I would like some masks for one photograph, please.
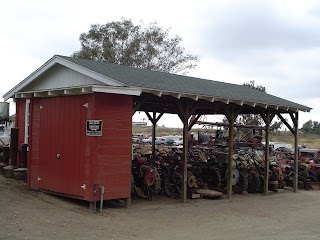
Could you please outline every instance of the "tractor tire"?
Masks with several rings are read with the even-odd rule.
[[[320,169],[317,169],[315,172],[318,182],[320,182]]]
[[[181,180],[183,179],[174,176],[171,174],[170,174],[166,177],[165,182],[165,190],[168,196],[174,198],[179,198],[181,194]]]
[[[248,180],[248,186],[247,191],[250,193],[255,193],[259,192],[260,186],[260,181],[259,176],[256,172],[253,171],[251,172],[251,176]]]
[[[301,182],[301,185],[300,189],[306,189],[307,187],[307,182],[305,178],[303,176],[299,175],[298,178],[298,182]],[[299,187],[299,184],[298,185]]]
[[[218,170],[214,168],[210,168],[209,170],[208,168],[208,174],[205,180],[206,180],[207,186],[208,184],[208,189],[212,190],[216,190],[217,191],[221,189],[222,183],[222,179],[220,174]]]
[[[242,192],[247,190],[248,186],[248,180],[246,176],[243,172],[239,171],[239,179],[237,183],[233,187],[235,193],[241,194]]]
[[[313,170],[309,169],[308,174],[309,172],[309,176],[315,176],[313,177],[317,178],[317,176],[315,172]]]
[[[315,176],[311,175],[308,175],[310,176],[306,179],[310,181],[308,182],[318,182],[317,178]]]

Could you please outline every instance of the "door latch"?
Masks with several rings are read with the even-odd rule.
[[[57,159],[60,159],[60,154],[57,154]]]
[[[86,185],[84,184],[80,187],[83,188],[85,190],[86,189]]]

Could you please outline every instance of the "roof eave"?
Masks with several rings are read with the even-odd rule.
[[[252,107],[262,107],[266,109],[270,108],[274,110],[284,109],[286,112],[290,111],[294,112],[301,111],[305,112],[309,112],[313,109],[312,108],[306,107],[297,107],[268,104],[260,102],[253,102],[236,99],[229,98],[225,98],[220,96],[207,96],[196,94],[187,93],[181,92],[176,92],[164,90],[155,89],[147,88],[142,88],[142,92],[150,93],[160,97],[163,95],[167,95],[172,96],[178,99],[182,97],[186,97],[191,99],[197,101],[200,99],[207,100],[205,101],[213,102],[218,101],[227,104],[233,103],[239,105],[239,106],[248,105]]]
[[[126,85],[114,79],[105,76],[96,72],[69,61],[57,55],[55,55],[49,60],[35,71],[9,91],[5,94],[4,93],[3,97],[5,101],[12,97],[38,77],[51,68],[56,64],[60,64],[61,65],[69,68],[85,75],[89,77],[93,78],[106,84],[112,86],[124,86]]]

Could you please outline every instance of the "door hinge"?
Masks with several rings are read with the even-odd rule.
[[[38,181],[42,180],[41,179],[38,175]]]
[[[88,108],[88,103],[87,103],[83,105],[84,107]]]
[[[86,187],[86,184],[84,184],[80,187],[83,188],[85,191]]]
[[[40,110],[44,107],[40,105]]]

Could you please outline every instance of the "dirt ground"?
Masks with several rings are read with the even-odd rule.
[[[159,196],[152,202],[137,198],[133,199],[131,208],[127,209],[120,205],[108,202],[103,210],[103,215],[93,214],[88,208],[88,203],[58,197],[35,191],[27,190],[24,182],[7,179],[0,175],[0,239],[120,239],[249,239],[320,239],[319,217],[320,213],[320,191],[308,191],[302,190],[297,193],[289,191],[275,193],[265,196],[258,194],[250,194],[246,196],[234,195],[232,201],[225,199],[216,200],[206,199],[189,200],[185,205],[177,200]]]

